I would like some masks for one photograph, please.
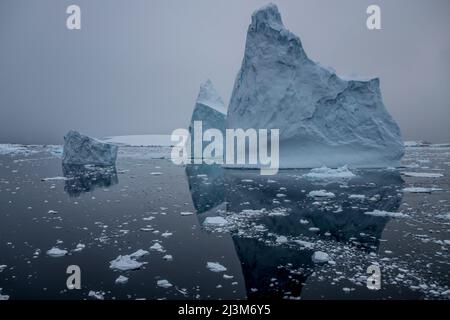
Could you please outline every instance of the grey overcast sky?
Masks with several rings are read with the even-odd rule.
[[[174,128],[187,127],[201,81],[210,78],[225,101],[229,101],[235,77],[241,65],[247,28],[253,11],[269,2],[265,0],[36,0],[0,0],[0,143],[61,143],[63,135],[72,128],[93,136],[157,133],[170,133]],[[279,7],[286,27],[300,37],[309,57],[335,69],[341,75],[380,76],[385,104],[400,125],[405,140],[425,139],[437,142],[450,142],[450,0],[271,0]],[[66,7],[71,4],[80,5],[82,12],[82,31],[66,30]],[[382,31],[369,31],[366,27],[366,8],[371,4],[378,4],[382,11]]]

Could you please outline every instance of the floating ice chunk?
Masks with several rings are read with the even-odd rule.
[[[444,176],[443,174],[439,173],[434,173],[416,172],[402,172],[403,175],[410,177],[428,178],[439,178]]]
[[[7,265],[0,265],[0,273],[4,271],[7,267]]]
[[[315,263],[325,263],[329,261],[330,260],[330,256],[326,253],[321,251],[316,251],[312,256],[312,261]]]
[[[97,291],[91,291],[93,290],[89,291],[88,296],[98,300],[104,300],[104,298],[105,292]]]
[[[83,250],[86,246],[83,244],[79,243],[73,251],[75,252],[79,252]]]
[[[163,247],[160,243],[157,242],[153,244],[150,248],[150,250],[159,251],[159,252],[163,252],[165,251]]]
[[[167,255],[163,256],[163,259],[167,261],[172,261],[173,260],[173,256],[171,255]]]
[[[222,227],[228,224],[228,221],[222,217],[218,216],[216,217],[207,217],[204,222],[203,224],[206,226],[221,227]]]
[[[312,249],[314,247],[314,243],[301,240],[294,240],[294,242],[298,243],[300,245],[305,248],[310,249]]]
[[[389,212],[381,210],[376,210],[369,212],[365,212],[366,215],[370,215],[380,217],[384,217],[401,218],[405,218],[410,217],[407,215],[402,213],[394,212]]]
[[[335,196],[335,194],[331,192],[328,192],[324,190],[315,190],[317,191],[313,191],[309,192],[308,196],[310,197],[327,198],[334,198]]]
[[[151,172],[150,174],[154,176],[158,176],[164,174],[161,172]]]
[[[162,232],[161,236],[166,238],[171,236],[174,234],[172,233],[167,231],[163,233]]]
[[[231,275],[224,274],[223,277],[225,279],[232,279],[235,277]]]
[[[353,195],[349,195],[349,199],[353,199],[364,200],[366,198],[365,195],[355,194],[351,194]]]
[[[402,192],[409,193],[431,193],[437,191],[441,191],[444,189],[438,188],[433,188],[415,187],[410,187],[402,189]]]
[[[305,174],[304,177],[312,179],[346,179],[355,177],[356,175],[351,172],[348,168],[349,167],[345,166],[335,169],[333,169],[323,166],[324,167],[312,169],[309,173]]]
[[[149,252],[145,250],[141,249],[140,249],[135,252],[131,254],[130,255],[131,259],[132,258],[138,259],[144,256],[149,254]]]
[[[187,216],[195,214],[192,212],[181,212],[180,214],[183,216]]]
[[[277,242],[275,243],[282,244],[287,243],[288,241],[287,237],[285,236],[278,236],[275,241]]]
[[[54,247],[47,251],[47,255],[48,255],[52,257],[60,257],[65,256],[68,252],[67,250],[63,250],[56,247]]]
[[[2,292],[2,288],[0,288],[0,301],[4,301],[9,300],[10,296],[8,295],[3,295]]]
[[[114,145],[102,142],[98,140],[82,135],[75,131],[71,130],[64,138],[63,164],[84,165],[115,166],[117,155],[118,147]]]
[[[164,288],[169,288],[173,286],[168,280],[162,279],[164,280],[158,280],[157,283],[158,286]]]
[[[115,281],[116,284],[126,284],[128,282],[129,278],[122,275],[120,275]]]
[[[207,262],[207,263],[206,267],[211,271],[214,272],[223,272],[227,271],[227,268],[220,264],[221,263],[215,262]]]
[[[441,219],[450,220],[450,213],[445,213],[447,214],[442,214],[436,216]]]
[[[139,269],[141,266],[145,264],[145,262],[139,262],[135,260],[129,255],[119,255],[116,259],[110,262],[110,268],[122,271],[133,270]]]
[[[66,181],[72,179],[68,177],[56,176],[57,177],[52,177],[40,179],[43,181]]]

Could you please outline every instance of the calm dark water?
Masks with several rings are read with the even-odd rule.
[[[0,155],[0,265],[6,265],[0,273],[1,294],[14,299],[91,299],[89,292],[97,292],[106,299],[319,299],[449,299],[449,274],[450,222],[446,215],[450,210],[449,196],[450,150],[425,148],[409,149],[404,162],[407,167],[400,170],[354,170],[354,178],[317,180],[303,177],[308,170],[284,170],[275,176],[265,177],[252,170],[228,170],[215,166],[175,166],[165,156],[164,150],[148,148],[122,148],[116,168],[63,167],[59,158],[43,147],[34,147],[32,154],[24,153]],[[136,261],[147,263],[137,270],[121,271],[110,269],[110,262],[120,255],[128,255],[140,249],[150,252]],[[68,290],[66,286],[66,267],[77,264],[81,269],[81,290]],[[379,265],[382,273],[380,291],[369,290],[366,285],[367,266]],[[417,178],[404,176],[401,171],[441,173],[441,178]],[[409,193],[402,190],[411,186],[442,188],[432,193]],[[396,218],[364,214],[375,210],[393,213],[402,212],[406,217]],[[327,253],[329,262],[314,263],[311,256],[318,251]],[[318,190],[334,193],[334,198],[320,198],[309,196],[309,192]],[[63,257],[51,257],[46,252],[53,247],[68,251]],[[227,271],[213,272],[207,268],[207,262],[219,263]],[[221,226],[208,224],[208,217],[223,217]],[[128,282],[122,285],[114,282],[121,275],[128,277]],[[159,280],[167,280],[172,286],[164,288]],[[158,251],[150,248],[156,243],[163,247]],[[67,180],[42,180],[64,176]],[[81,251],[74,250],[79,244],[85,245]]]

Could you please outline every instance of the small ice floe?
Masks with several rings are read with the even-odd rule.
[[[288,242],[288,240],[286,236],[277,236],[276,240],[274,241],[278,244],[283,244]]]
[[[409,216],[405,214],[398,212],[391,212],[380,210],[376,210],[369,212],[365,212],[366,215],[370,215],[380,217],[384,217],[401,218],[408,218]]]
[[[330,256],[326,253],[321,251],[316,251],[312,256],[312,261],[315,263],[325,263],[329,261],[330,260]]]
[[[116,259],[110,262],[110,268],[113,269],[123,271],[134,270],[139,269],[143,265],[147,263],[143,262],[139,262],[135,260],[136,258],[129,255],[119,255]]]
[[[10,296],[8,295],[3,295],[2,292],[2,288],[0,288],[0,301],[4,301],[9,300]]]
[[[183,216],[189,216],[195,214],[192,212],[181,212],[179,213]]]
[[[307,249],[312,249],[314,247],[314,243],[301,240],[294,240],[294,242]]]
[[[279,198],[283,198],[287,196],[288,195],[281,193],[276,194],[276,197]]]
[[[50,210],[49,209],[48,214],[58,214],[58,211],[54,210]]]
[[[61,176],[58,176],[54,177],[42,178],[41,181],[66,181],[72,179],[70,178]]]
[[[67,250],[60,249],[56,247],[54,247],[47,251],[47,255],[49,255],[51,257],[61,257],[65,256],[68,252]]]
[[[254,181],[251,179],[242,179],[241,182],[248,183],[250,183]]]
[[[165,238],[169,237],[173,235],[173,233],[167,231],[161,234],[161,236]]]
[[[412,177],[427,178],[439,178],[444,176],[443,174],[439,173],[434,173],[416,172],[402,172],[402,174],[408,177]]]
[[[447,214],[443,214],[437,215],[438,218],[446,220],[450,220],[450,213],[445,213]]]
[[[34,153],[37,152],[37,151],[30,148],[24,145],[12,144],[0,144],[0,155],[14,155],[12,156],[19,155],[29,155]]]
[[[309,192],[308,196],[310,197],[321,198],[334,198],[335,196],[335,194],[331,192],[328,192],[324,190],[317,190]]]
[[[168,280],[162,279],[163,280],[158,280],[157,282],[157,286],[164,288],[169,288],[173,286]]]
[[[129,278],[122,275],[121,275],[115,280],[115,284],[126,284],[128,282]]]
[[[89,291],[88,296],[95,299],[100,300],[104,300],[104,298],[105,292],[97,291],[91,291],[93,290]]]
[[[150,250],[162,252],[166,252],[165,251],[162,245],[158,242],[154,243],[150,248]]]
[[[4,271],[7,267],[7,265],[0,265],[0,273]]]
[[[444,189],[438,188],[434,188],[416,187],[410,187],[402,189],[402,192],[407,193],[430,193],[438,191],[442,191]]]
[[[158,176],[164,174],[161,172],[151,172],[150,174],[154,176]]]
[[[208,226],[215,227],[219,227],[226,226],[228,223],[228,221],[222,217],[218,216],[216,217],[207,217],[203,223],[203,225]]]
[[[83,244],[79,243],[79,245],[78,243],[75,249],[72,250],[75,252],[79,252],[83,250],[86,246]]]
[[[310,172],[302,176],[304,177],[312,179],[346,179],[355,177],[355,173],[354,175],[348,168],[348,166],[344,166],[336,169],[333,169],[323,166],[324,167],[312,169]]]
[[[355,194],[351,194],[350,196],[349,194],[349,199],[365,200],[364,199],[366,198],[365,195]]]
[[[167,261],[172,261],[173,260],[173,256],[171,255],[167,255],[163,256],[163,259]]]
[[[224,274],[223,277],[225,279],[232,279],[235,277],[231,275]]]
[[[220,264],[221,263],[215,262],[207,262],[207,263],[206,267],[211,271],[214,272],[223,272],[227,271],[227,268]]]
[[[135,252],[131,254],[130,255],[131,259],[132,258],[138,259],[144,256],[149,254],[149,252],[145,250],[141,249],[140,249]]]

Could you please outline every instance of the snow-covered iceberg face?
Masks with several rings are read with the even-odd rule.
[[[116,161],[118,148],[117,146],[111,144],[105,143],[81,134],[76,131],[71,130],[64,138],[63,164],[74,165],[87,165],[110,166],[114,166]]]
[[[383,103],[378,79],[363,81],[347,81],[336,75],[333,70],[324,67],[308,58],[298,37],[286,29],[276,6],[271,4],[254,12],[248,31],[244,59],[235,83],[228,111],[226,124],[227,128],[251,128],[280,129],[280,167],[319,167],[323,165],[330,167],[339,167],[347,164],[353,167],[374,167],[397,166],[404,153],[404,148],[399,127],[387,111]]]

